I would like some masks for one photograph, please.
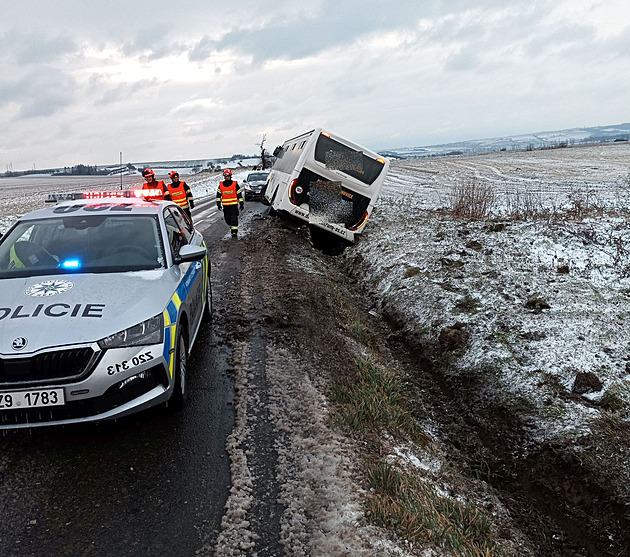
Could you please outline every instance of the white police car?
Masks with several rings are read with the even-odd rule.
[[[211,310],[210,263],[204,239],[175,203],[126,197],[127,191],[69,194],[72,199],[26,214],[0,240],[0,429],[7,429],[114,419],[168,401],[169,406],[181,407],[186,399],[186,363],[204,316],[208,317]]]

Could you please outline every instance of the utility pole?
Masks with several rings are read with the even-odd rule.
[[[123,162],[122,150],[120,153],[120,188],[122,191],[123,187],[123,173],[122,166]]]

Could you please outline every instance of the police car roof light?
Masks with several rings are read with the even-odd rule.
[[[138,189],[132,190],[132,196],[139,198],[150,198],[151,200],[160,199],[164,199],[164,193],[161,189],[157,188],[150,189]]]
[[[83,198],[86,199],[93,199],[116,198],[123,198],[130,197],[128,190],[124,190],[102,191],[97,190],[95,191],[86,191],[82,192]]]
[[[89,200],[99,199],[124,198],[144,198],[148,197],[159,198],[163,198],[163,192],[159,189],[153,189],[141,190],[137,189],[135,190],[97,190],[78,192],[63,193],[49,194],[45,200],[46,203],[56,203],[62,201],[86,199]]]

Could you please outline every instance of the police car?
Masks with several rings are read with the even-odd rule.
[[[179,408],[185,403],[187,359],[203,321],[211,312],[210,263],[204,239],[176,203],[139,198],[139,191],[66,193],[67,199],[22,216],[0,241],[0,430],[103,420],[118,418],[167,401],[169,407]]]

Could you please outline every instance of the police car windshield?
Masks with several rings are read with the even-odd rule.
[[[153,216],[81,215],[21,221],[0,240],[0,278],[72,273],[99,272],[120,272],[160,268],[164,266],[164,257],[157,219]]]

